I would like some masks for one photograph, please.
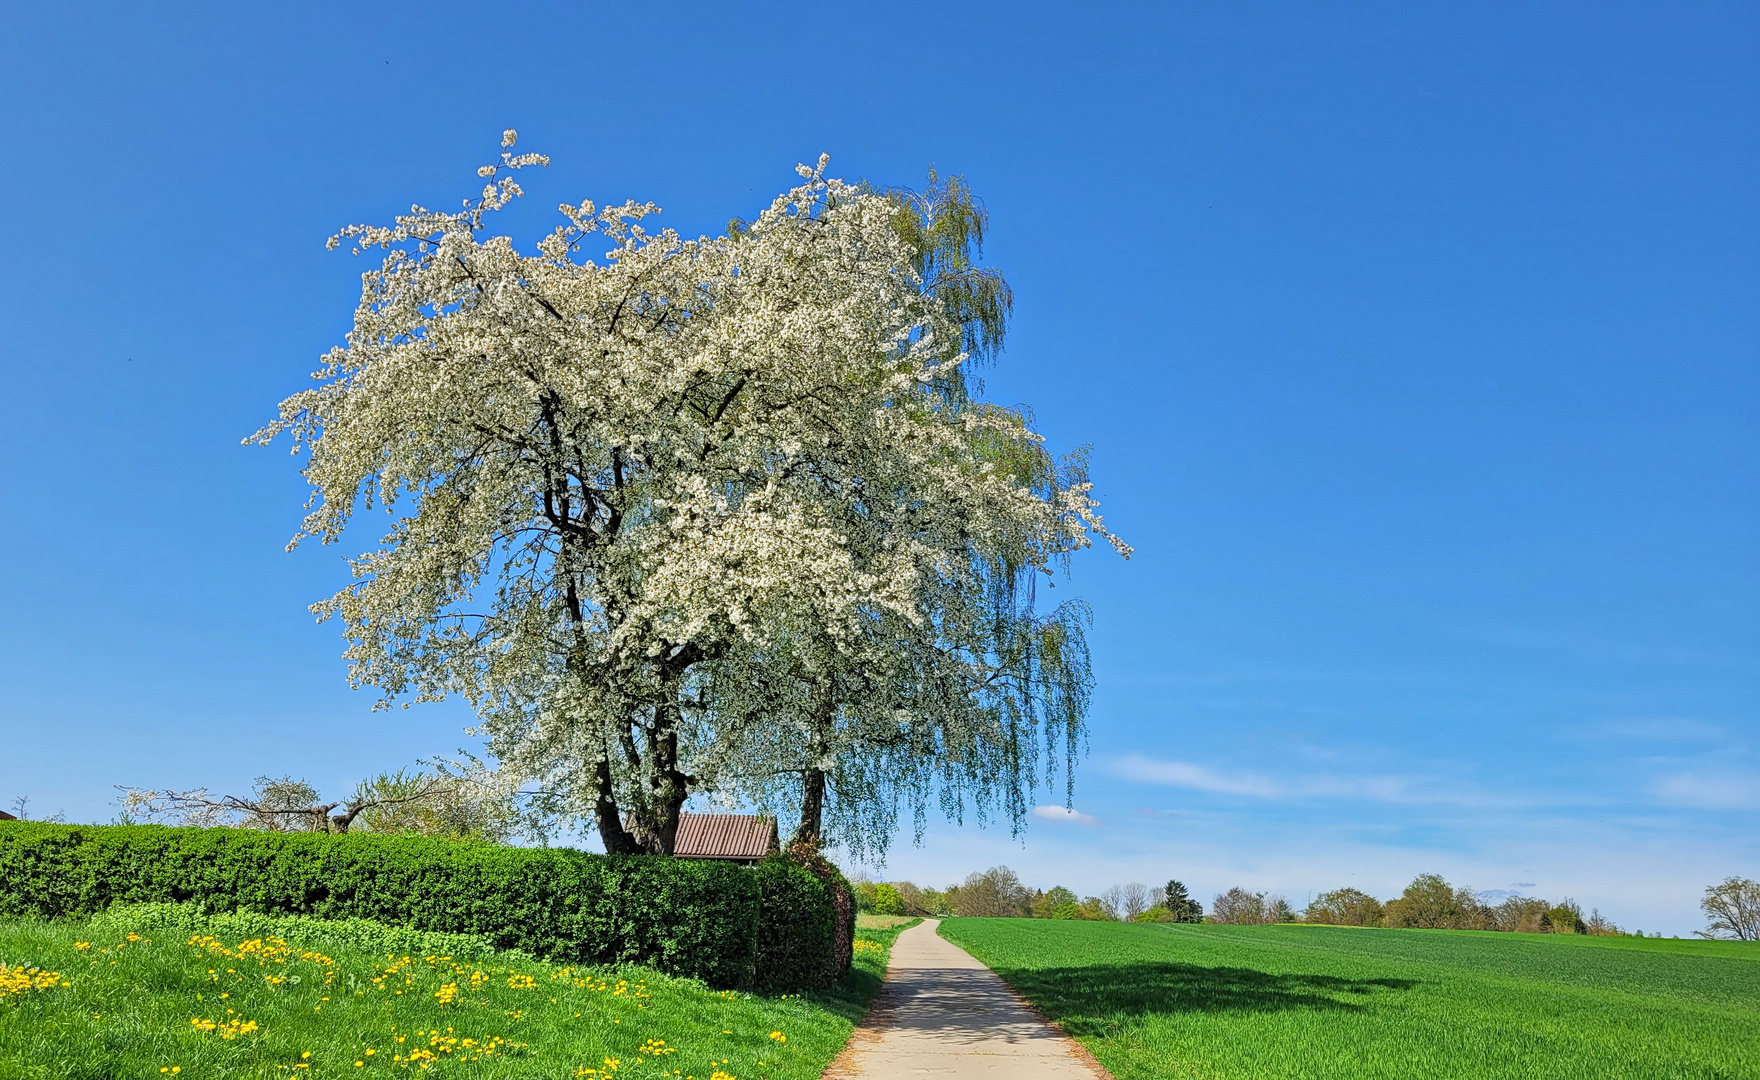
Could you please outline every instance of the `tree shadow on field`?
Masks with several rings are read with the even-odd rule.
[[[1162,962],[1054,968],[996,969],[1006,982],[1062,1024],[1073,1035],[1100,1035],[1110,1033],[1118,1019],[1186,1013],[1248,1012],[1263,1013],[1296,1010],[1351,1012],[1360,1010],[1373,998],[1392,992],[1407,991],[1419,985],[1419,980],[1388,978],[1364,979],[1315,974],[1274,974],[1251,969]]]

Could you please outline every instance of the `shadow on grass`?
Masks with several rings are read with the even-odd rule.
[[[1245,968],[1147,962],[1134,964],[997,970],[1004,980],[1075,1035],[1109,1034],[1118,1018],[1187,1013],[1246,1012],[1262,1013],[1298,1010],[1351,1012],[1362,1009],[1369,999],[1386,993],[1407,991],[1420,984],[1417,980],[1388,978],[1358,979],[1312,974],[1273,974]]]

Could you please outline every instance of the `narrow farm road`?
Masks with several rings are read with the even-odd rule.
[[[995,973],[937,934],[938,920],[929,920],[900,934],[893,947],[885,982],[875,1004],[846,1049],[824,1073],[825,1080],[919,1080],[926,1077],[1007,1077],[1013,1080],[1110,1080],[1107,1073],[1077,1044],[1040,1019]]]

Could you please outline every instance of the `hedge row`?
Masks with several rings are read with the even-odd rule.
[[[832,904],[819,880],[799,866],[773,861],[753,870],[723,862],[644,856],[602,856],[569,849],[535,849],[413,836],[342,835],[142,826],[76,826],[0,822],[0,917],[76,917],[95,914],[115,903],[199,902],[209,910],[245,910],[333,919],[359,918],[425,931],[484,935],[499,948],[516,948],[545,959],[582,964],[638,963],[724,987],[792,988],[823,983],[832,967]]]
[[[757,961],[753,983],[757,989],[778,990],[825,984],[835,944],[835,914],[824,887],[812,874],[793,864],[772,860],[758,865],[757,874],[767,917],[759,922],[756,943]]]

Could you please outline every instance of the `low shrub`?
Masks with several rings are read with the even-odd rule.
[[[419,931],[481,936],[498,949],[517,949],[542,958],[585,964],[637,963],[721,986],[752,984],[775,988],[820,984],[806,956],[817,948],[821,967],[830,962],[825,928],[834,919],[824,890],[808,871],[784,865],[757,873],[726,862],[635,856],[603,856],[564,848],[534,849],[417,836],[297,833],[142,826],[74,826],[11,822],[0,824],[0,916],[61,918],[93,915],[117,903],[199,903],[209,911],[247,910],[273,916],[301,915],[330,920],[364,919]]]
[[[1111,917],[1105,910],[1097,898],[1091,898],[1081,903],[1067,902],[1056,905],[1048,913],[1047,918],[1062,920],[1093,921],[1110,921]]]
[[[1542,923],[1552,933],[1585,933],[1581,910],[1568,902],[1548,909],[1545,913]]]
[[[889,883],[879,883],[873,886],[874,899],[871,910],[874,915],[901,916],[905,914],[905,904],[896,886]]]

